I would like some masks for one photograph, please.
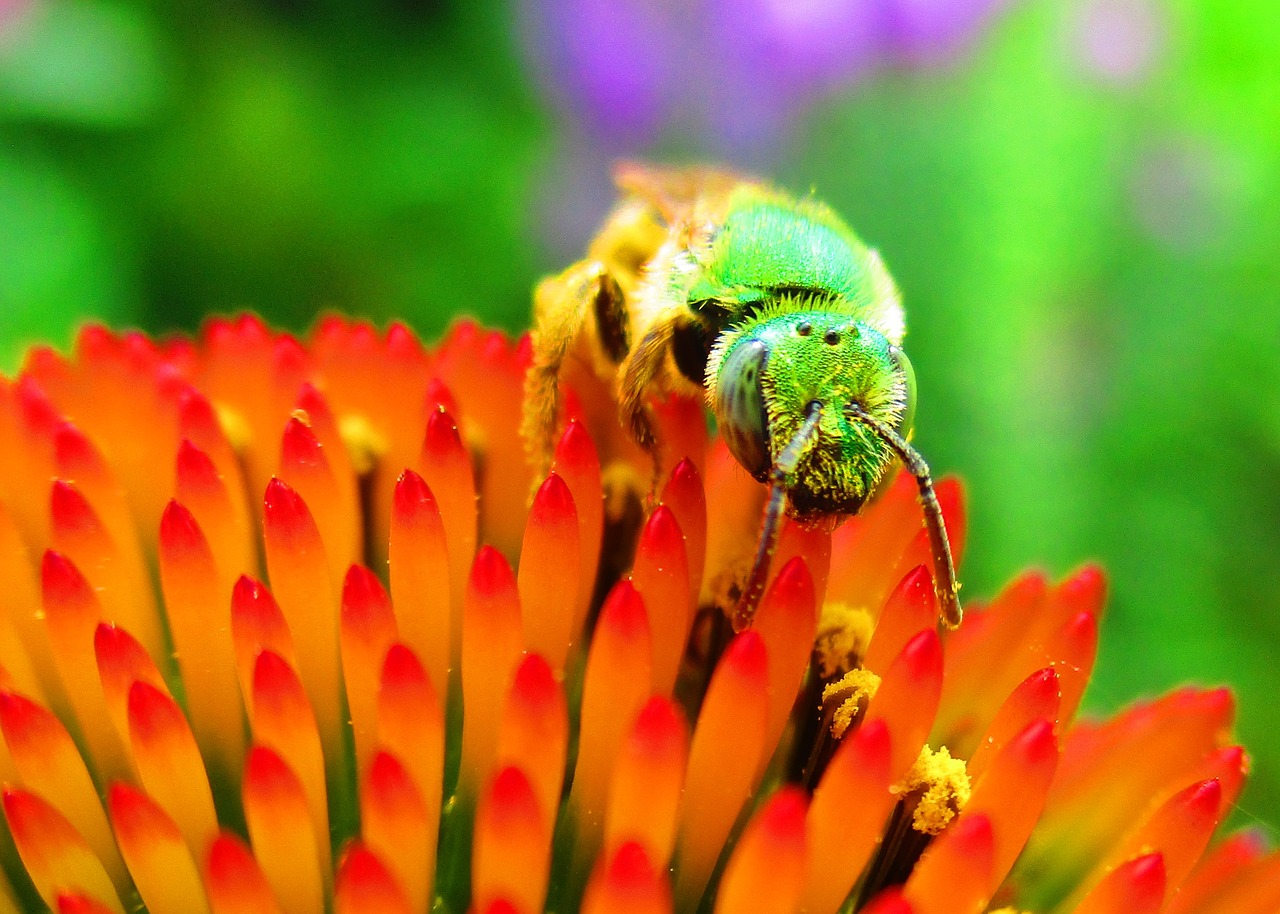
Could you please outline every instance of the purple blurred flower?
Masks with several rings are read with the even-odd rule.
[[[1152,71],[1165,44],[1167,35],[1166,12],[1151,0],[1093,0],[1081,10],[1076,27],[1075,46],[1077,56],[1086,70],[1103,81],[1115,84],[1136,84]]]
[[[610,149],[635,151],[651,147],[669,133],[682,133],[709,152],[723,155],[773,147],[805,105],[825,93],[846,86],[879,67],[928,64],[952,58],[970,43],[1007,0],[646,0],[527,0],[525,22],[529,51],[548,89],[587,134]]]

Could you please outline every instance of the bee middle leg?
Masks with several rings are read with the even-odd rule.
[[[572,266],[562,273],[541,282],[534,295],[534,325],[531,337],[533,356],[525,381],[525,403],[521,429],[530,457],[541,475],[549,469],[559,432],[562,404],[560,381],[565,362],[578,345],[586,344],[597,375],[608,378],[629,352],[629,331],[625,297],[617,281],[600,261],[586,260]]]

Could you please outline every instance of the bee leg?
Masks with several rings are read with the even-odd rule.
[[[534,295],[534,327],[531,335],[532,362],[525,379],[525,402],[521,433],[532,462],[541,475],[549,469],[559,432],[561,413],[560,379],[565,361],[586,333],[597,373],[608,374],[625,356],[629,345],[626,308],[623,294],[615,279],[600,262],[589,260],[574,265],[564,272],[541,282]]]
[[[750,626],[764,592],[773,556],[776,550],[784,515],[787,487],[800,460],[811,444],[821,418],[821,405],[815,402],[810,405],[805,421],[792,439],[780,453],[769,473],[769,492],[753,564],[732,617],[733,631],[741,632]]]
[[[659,378],[665,368],[667,355],[671,348],[675,322],[666,320],[655,323],[644,335],[622,363],[618,380],[619,417],[632,440],[651,457],[653,464],[653,481],[655,490],[661,475],[660,443],[654,422],[646,401],[647,396],[654,392]]]

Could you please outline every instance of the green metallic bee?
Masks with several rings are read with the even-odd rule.
[[[650,395],[668,392],[704,396],[735,459],[769,490],[755,561],[732,617],[735,631],[748,627],[762,594],[784,513],[805,524],[834,524],[859,511],[900,460],[917,481],[932,553],[941,617],[947,626],[958,626],[962,615],[949,543],[927,465],[909,442],[916,396],[913,370],[901,346],[906,327],[899,292],[876,251],[867,248],[827,206],[811,198],[796,199],[756,180],[711,169],[668,170],[624,164],[614,176],[624,195],[582,261],[539,285],[535,298],[534,359],[529,373],[523,431],[536,460],[549,462],[559,422],[559,381],[570,354],[587,359],[598,376],[614,384],[620,419],[630,438],[657,459],[659,444],[647,404]]]

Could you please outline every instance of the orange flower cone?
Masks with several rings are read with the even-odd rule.
[[[754,627],[733,637],[726,618],[750,565],[764,494],[707,431],[700,403],[655,403],[667,448],[657,482],[591,398],[565,391],[569,414],[549,476],[534,478],[518,436],[528,345],[462,322],[434,349],[398,325],[385,332],[334,317],[302,341],[244,317],[210,322],[199,338],[161,341],[89,327],[68,356],[37,348],[15,379],[0,378],[0,911],[317,914],[325,912],[679,914],[966,914],[1271,914],[1280,909],[1280,861],[1254,833],[1215,837],[1242,786],[1249,759],[1230,737],[1234,708],[1228,691],[1186,688],[1099,722],[1075,720],[1095,654],[1106,583],[1090,566],[1056,584],[1029,573],[984,605],[971,599],[960,630],[939,632],[926,534],[907,478],[832,534],[786,527]],[[963,492],[954,480],[937,487],[957,558],[964,548]]]

